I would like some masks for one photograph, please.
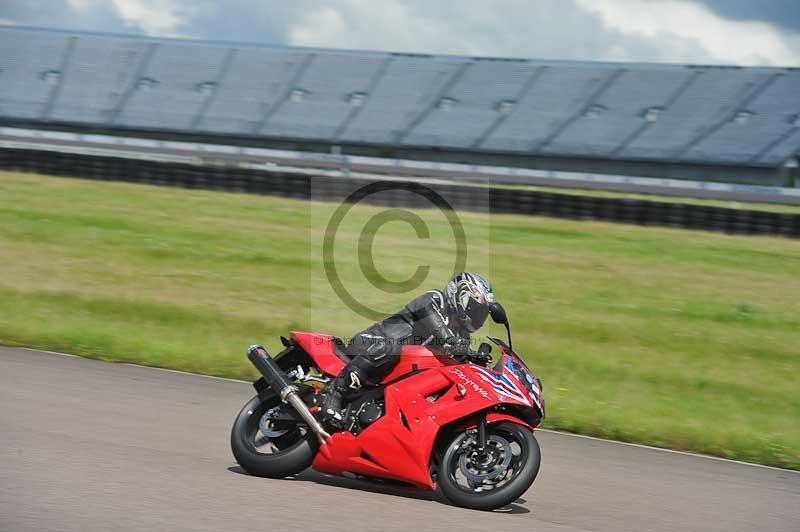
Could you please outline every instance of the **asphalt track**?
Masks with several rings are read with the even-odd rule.
[[[245,475],[235,464],[228,445],[230,423],[240,407],[254,392],[246,383],[19,349],[0,348],[0,531],[150,531],[354,530],[449,530],[616,531],[800,531],[800,473],[553,433],[538,432],[544,460],[536,484],[511,507],[491,513],[464,510],[446,505],[431,494],[306,472],[291,480],[268,480]]]

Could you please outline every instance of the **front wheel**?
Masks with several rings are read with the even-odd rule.
[[[538,442],[529,428],[511,421],[488,425],[486,447],[482,450],[478,449],[477,431],[471,430],[455,435],[446,449],[439,469],[438,480],[444,496],[455,505],[478,510],[490,510],[506,506],[520,497],[532,484],[538,474],[541,458]]]
[[[262,398],[256,395],[244,406],[236,418],[231,431],[231,447],[234,456],[243,469],[252,475],[273,478],[282,478],[299,473],[311,465],[318,448],[316,439],[307,426],[280,415],[280,410],[287,407],[276,397]]]

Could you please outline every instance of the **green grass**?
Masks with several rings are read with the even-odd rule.
[[[515,344],[543,380],[548,407],[547,427],[800,469],[800,396],[797,381],[800,359],[800,241],[530,217],[462,213],[469,246],[468,266],[489,275],[511,318]],[[320,237],[335,205],[249,195],[0,173],[0,343],[65,351],[108,360],[133,362],[246,379],[256,375],[243,354],[247,345],[258,341],[277,351],[279,335],[295,328],[348,335],[369,323],[339,304],[321,273]],[[450,228],[438,211],[418,210],[430,226],[430,239],[419,239],[407,224],[389,223],[378,231],[374,253],[377,270],[393,281],[409,277],[421,260],[432,266],[426,289],[444,285],[453,267]],[[409,294],[386,294],[364,282],[355,257],[361,227],[378,207],[355,207],[337,236],[336,259],[341,277],[357,297],[386,312],[400,307]],[[502,334],[494,324],[487,333]]]

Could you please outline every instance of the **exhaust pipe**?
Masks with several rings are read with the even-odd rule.
[[[248,350],[248,358],[264,377],[270,388],[278,394],[282,401],[293,407],[317,436],[321,444],[325,444],[331,436],[324,429],[299,395],[298,389],[289,379],[285,373],[269,355],[265,348],[260,345],[253,345]]]

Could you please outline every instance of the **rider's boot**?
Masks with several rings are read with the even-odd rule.
[[[357,370],[345,367],[340,374],[329,383],[320,394],[322,396],[320,406],[323,421],[339,429],[346,429],[346,423],[344,416],[346,409],[346,397],[362,388],[362,378]]]

